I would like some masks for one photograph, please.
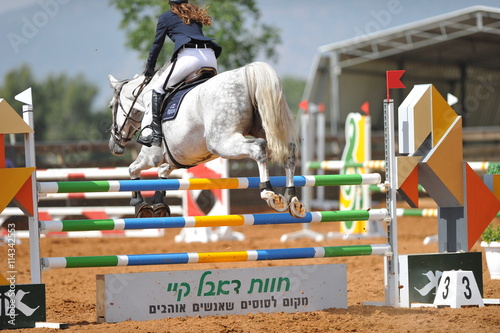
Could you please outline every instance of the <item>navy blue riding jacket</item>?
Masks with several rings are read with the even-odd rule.
[[[174,42],[174,50],[171,60],[173,61],[176,57],[178,52],[184,45],[189,43],[194,44],[199,44],[206,43],[210,44],[217,59],[221,53],[222,48],[210,38],[205,36],[202,31],[202,24],[198,23],[186,24],[175,14],[171,11],[167,11],[159,17],[156,29],[156,35],[147,61],[148,68],[152,68],[156,65],[157,59],[167,36]]]

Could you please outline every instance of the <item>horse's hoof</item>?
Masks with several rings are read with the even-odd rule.
[[[152,206],[152,208],[154,217],[170,217],[171,213],[169,206],[163,203],[157,203]]]
[[[154,212],[152,206],[144,202],[140,203],[135,206],[135,216],[138,218],[145,218],[154,217]]]
[[[289,211],[292,216],[296,218],[303,218],[306,216],[307,212],[305,207],[295,196],[291,201],[289,207]]]
[[[267,199],[267,203],[269,207],[277,211],[278,212],[284,212],[287,210],[288,206],[285,199],[283,195],[275,195],[272,197]]]

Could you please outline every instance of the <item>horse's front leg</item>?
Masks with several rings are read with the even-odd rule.
[[[158,151],[154,151],[148,147],[143,147],[140,152],[137,158],[129,167],[129,175],[132,180],[136,180],[140,179],[141,171],[157,166],[161,164],[163,160],[163,156]],[[133,191],[131,200],[130,205],[135,207],[135,213],[136,217],[141,218],[150,217],[154,217],[155,215],[154,207],[145,201],[143,197],[139,191]]]
[[[291,153],[286,162],[284,167],[286,175],[286,184],[285,199],[288,205],[290,214],[295,217],[300,218],[305,217],[307,212],[305,207],[299,200],[296,195],[296,191],[294,181],[294,174],[296,165],[296,161],[295,154],[296,147],[294,143],[290,143],[291,149],[290,148]]]
[[[133,191],[132,193],[132,197],[130,201],[130,205],[135,207],[135,216],[138,218],[154,217],[154,213],[151,205],[146,202],[143,197],[140,191]]]
[[[171,213],[170,208],[166,202],[166,191],[156,191],[152,198],[152,205],[153,215],[156,217],[170,217]],[[177,169],[169,164],[165,163],[159,167],[158,171],[158,175],[160,179],[168,179],[172,171]]]

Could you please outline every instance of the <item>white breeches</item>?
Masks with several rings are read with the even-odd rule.
[[[179,51],[172,74],[171,73],[167,87],[171,87],[183,80],[188,75],[202,67],[213,67],[217,69],[217,60],[213,50],[209,48],[184,48]],[[148,91],[144,95],[146,110],[141,123],[141,128],[151,124],[152,120],[152,107],[151,105],[152,91]],[[164,94],[163,86],[174,64],[172,62],[164,71],[152,87],[152,89],[159,93]],[[148,135],[152,131],[148,128],[143,131],[143,135]]]
[[[184,48],[179,51],[176,62],[169,65],[159,78],[153,88],[157,93],[165,93],[163,86],[172,69],[172,65],[174,67],[173,71],[168,81],[167,86],[169,88],[175,85],[184,79],[186,76],[202,67],[213,67],[217,69],[217,61],[213,50],[209,48]]]

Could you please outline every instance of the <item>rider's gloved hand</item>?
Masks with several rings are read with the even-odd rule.
[[[144,74],[145,76],[150,78],[151,77],[153,76],[155,72],[154,67],[149,64],[147,64],[146,67]]]

